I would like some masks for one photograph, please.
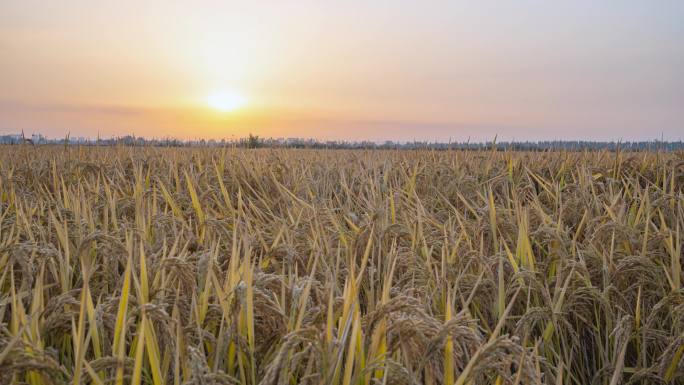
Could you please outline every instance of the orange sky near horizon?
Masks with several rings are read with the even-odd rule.
[[[180,2],[159,0],[122,2],[7,0],[0,3],[0,133],[41,133],[48,136],[111,136],[131,134],[148,137],[205,138],[233,138],[253,133],[268,137],[307,137],[346,140],[487,140],[497,135],[505,140],[570,139],[611,140],[655,139],[682,139],[684,128],[684,44],[684,3],[672,0],[651,3],[635,1],[603,3],[585,0],[562,3],[527,0],[516,2],[389,2],[267,1],[256,3],[221,1]],[[230,100],[210,100],[217,93]]]

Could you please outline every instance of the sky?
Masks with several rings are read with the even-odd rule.
[[[0,0],[0,133],[39,133],[52,137],[74,136],[107,137],[130,134],[148,137],[237,139],[251,133],[266,137],[298,137],[339,140],[420,140],[437,141],[490,140],[496,135],[503,140],[534,140],[557,139],[615,140],[684,139],[684,0],[469,1],[192,1]]]

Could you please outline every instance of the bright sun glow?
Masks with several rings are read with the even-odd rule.
[[[207,102],[208,106],[212,108],[220,111],[225,112],[233,111],[240,108],[244,106],[247,102],[246,98],[238,93],[226,91],[222,91],[211,94],[207,98]]]

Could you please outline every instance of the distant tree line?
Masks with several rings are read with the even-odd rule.
[[[129,135],[103,139],[104,138],[69,137],[53,139],[37,134],[27,137],[22,134],[12,134],[8,135],[0,135],[0,144],[11,145],[27,144],[32,145],[48,145],[52,144],[65,145],[104,146],[145,146],[168,147],[227,147],[250,148],[298,148],[321,149],[383,149],[410,150],[421,149],[444,150],[488,150],[531,151],[566,150],[574,151],[591,150],[605,150],[640,151],[645,150],[678,151],[684,150],[684,141],[631,141],[621,142],[557,140],[549,141],[471,142],[434,142],[422,141],[402,142],[386,141],[381,143],[370,141],[324,141],[312,139],[294,138],[264,138],[250,134],[245,138],[216,140],[212,139],[182,140],[171,138],[151,139]]]

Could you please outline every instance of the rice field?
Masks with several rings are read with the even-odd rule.
[[[684,155],[680,153],[632,152],[387,151],[43,146],[0,146],[0,384],[332,384],[336,385],[401,384],[684,384],[684,292],[682,281]]]

